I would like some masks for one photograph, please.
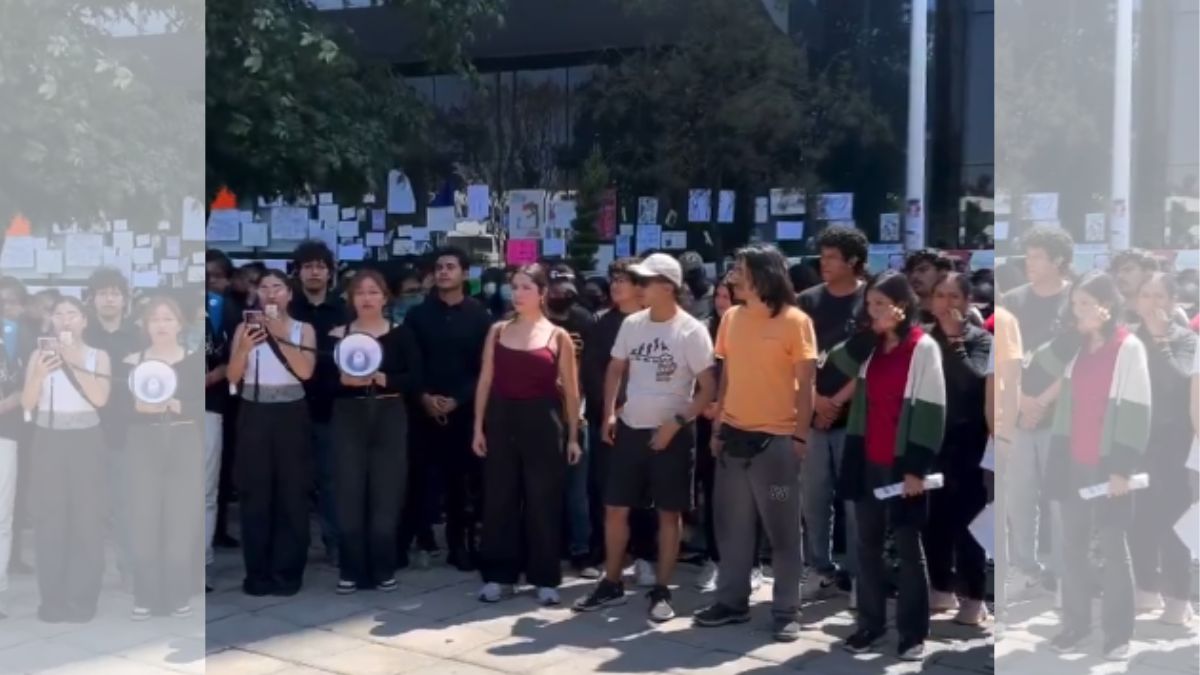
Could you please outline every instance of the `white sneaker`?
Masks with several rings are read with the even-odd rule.
[[[764,582],[764,574],[761,567],[755,567],[751,569],[750,578],[750,587],[752,592],[757,592],[762,586]]]
[[[836,596],[838,589],[836,578],[819,573],[814,570],[810,570],[802,587],[801,598],[803,602],[816,602]]]
[[[696,589],[702,592],[711,592],[715,591],[719,574],[719,569],[716,563],[710,560],[704,566],[698,575],[695,585]]]
[[[1137,590],[1135,600],[1136,611],[1138,614],[1156,611],[1164,609],[1164,601],[1161,593]]]
[[[639,587],[654,587],[657,583],[657,579],[654,567],[651,563],[645,560],[639,559],[635,562],[635,570],[636,582]]]
[[[512,586],[488,582],[479,590],[478,599],[483,602],[494,603],[512,595]]]
[[[939,591],[931,589],[929,593],[930,598],[929,601],[931,613],[938,613],[950,611],[954,611],[959,609],[959,602],[957,596],[953,593]]]
[[[1008,594],[1009,602],[1019,602],[1033,599],[1043,594],[1046,589],[1037,578],[1015,569],[1010,572],[1007,584],[1010,590]]]
[[[1189,600],[1177,599],[1168,598],[1165,603],[1165,608],[1158,620],[1162,623],[1177,626],[1190,624],[1195,616],[1193,609]]]
[[[539,604],[543,606],[555,606],[560,604],[561,600],[557,589],[548,587],[541,587],[537,589],[537,599]]]

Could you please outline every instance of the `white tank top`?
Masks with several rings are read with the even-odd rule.
[[[274,353],[268,344],[264,342],[254,347],[250,353],[244,378],[243,398],[254,401],[265,402],[278,402],[299,400],[304,394],[302,382],[295,377]],[[288,341],[296,345],[301,344],[303,323],[293,320]]]
[[[61,429],[74,428],[84,428],[95,426],[99,421],[98,414],[95,408],[71,382],[61,368],[46,376],[42,384],[38,408],[38,426]],[[97,350],[89,347],[84,356],[83,370],[94,373],[97,366]]]

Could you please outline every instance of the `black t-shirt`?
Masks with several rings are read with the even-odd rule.
[[[583,354],[596,324],[596,318],[594,314],[577,304],[573,304],[563,319],[547,316],[550,321],[568,333],[574,344],[576,353],[577,371],[582,379]],[[587,406],[593,405],[590,400],[589,392],[581,385],[581,394],[584,398]],[[602,400],[596,402],[602,405]]]
[[[597,319],[584,343],[581,371],[581,380],[586,403],[586,417],[594,423],[602,423],[604,390],[607,367],[611,359],[611,351],[620,328],[627,315],[614,307]]]
[[[315,345],[318,356],[312,377],[304,383],[305,395],[309,406],[311,419],[317,423],[328,423],[332,417],[332,403],[339,381],[338,371],[331,358],[322,358],[331,355],[335,340],[330,334],[335,327],[345,324],[348,318],[349,310],[340,297],[330,292],[321,304],[312,304],[304,294],[295,294],[289,308],[289,314],[293,319],[311,325],[315,335]]]
[[[1052,295],[1042,296],[1035,293],[1031,284],[1025,284],[1005,294],[1001,304],[1011,312],[1018,322],[1023,348],[1027,354],[1032,352],[1055,337],[1063,327],[1063,322],[1069,309],[1070,286],[1065,284],[1062,290]]]
[[[850,337],[855,331],[855,319],[862,307],[866,288],[862,284],[853,292],[844,296],[837,296],[829,292],[824,283],[806,290],[798,296],[798,305],[812,320],[820,356],[817,361],[820,365],[816,375],[816,391],[819,396],[832,397],[851,380],[831,364],[826,363],[825,356],[837,345]],[[846,421],[844,412],[838,427]]]
[[[232,340],[232,331],[236,325],[235,319],[227,314],[221,321],[221,326],[219,330],[214,328],[212,319],[206,315],[205,326],[205,374],[223,365],[228,365]],[[229,385],[227,380],[222,380],[205,388],[205,411],[223,415],[227,410],[229,403]]]
[[[420,353],[413,330],[402,324],[395,324],[384,334],[377,338],[382,350],[382,362],[378,370],[386,376],[386,387],[352,387],[341,384],[339,375],[334,391],[334,396],[338,398],[362,398],[383,395],[403,394],[408,395],[416,393],[421,382]],[[332,362],[334,356],[321,354],[319,360],[327,359]],[[333,338],[336,344],[341,338]]]
[[[105,407],[116,417],[129,426],[161,423],[164,419],[163,414],[140,413],[136,411],[136,399],[127,384],[132,370],[142,361],[146,359],[145,351],[138,352],[133,364],[125,360],[131,355],[126,355],[111,363],[114,377],[110,403]],[[187,353],[184,358],[172,366],[176,373],[177,381],[175,398],[180,402],[180,414],[168,413],[165,418],[169,421],[185,420],[199,423],[202,418],[201,403],[196,380],[200,373],[200,360],[202,355],[197,351]],[[206,396],[204,402],[206,411],[208,402]]]
[[[112,372],[118,372],[121,362],[129,355],[141,351],[148,341],[144,333],[130,322],[124,322],[114,331],[108,331],[93,317],[83,334],[83,340],[86,345],[107,352]],[[110,449],[124,448],[124,434],[123,411],[112,405],[106,405],[98,410],[101,427]],[[126,388],[126,380],[114,379],[113,388]]]

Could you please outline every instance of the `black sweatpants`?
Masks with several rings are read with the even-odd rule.
[[[108,454],[103,434],[95,428],[78,430],[36,430],[32,441],[32,503],[38,583],[41,601],[39,615],[46,619],[88,621],[95,616],[105,566],[103,545],[108,515],[106,500],[109,489],[107,467]]]
[[[223,413],[221,461],[218,485],[218,500],[216,524],[214,531],[214,539],[228,536],[228,510],[236,491],[234,473],[237,443],[237,424],[233,422],[239,419],[239,400],[232,397],[226,401],[225,411]]]
[[[963,597],[973,600],[984,600],[986,591],[986,553],[967,529],[971,522],[986,505],[987,497],[982,470],[976,458],[973,466],[963,462],[957,462],[944,468],[945,487],[929,492],[930,507],[929,518],[923,533],[931,589],[935,591],[960,593]],[[953,453],[956,449],[946,448],[942,454]]]
[[[307,404],[304,400],[282,403],[260,403],[242,400],[239,409],[235,480],[239,496],[243,554],[246,571],[244,590],[252,594],[276,593],[290,594],[299,590],[302,583],[310,539],[309,522],[313,456],[311,449],[311,428]]]
[[[564,495],[566,475],[565,438],[561,401],[557,399],[518,401],[493,397],[489,402],[485,429],[488,451],[484,463],[484,511],[480,555],[483,581],[515,585],[523,570],[528,583],[537,587],[557,587],[561,582],[560,559]]]
[[[339,559],[341,579],[369,588],[394,577],[397,551],[396,536],[407,485],[407,411],[402,397],[385,398],[338,399],[333,404],[333,432],[336,451],[333,469],[339,534]]]
[[[396,543],[397,561],[406,561],[409,549],[415,539],[420,549],[429,552],[438,550],[433,531],[433,525],[441,516],[441,480],[435,464],[436,449],[428,446],[425,441],[429,436],[424,427],[432,423],[421,406],[407,402],[406,406],[409,422],[406,436],[408,445],[407,461],[408,469],[404,506],[399,524]]]
[[[430,420],[425,420],[425,451],[434,453],[436,468],[441,477],[445,506],[446,522],[445,535],[448,552],[475,550],[475,533],[482,509],[482,463],[471,450],[474,420],[473,412],[469,410],[470,402],[465,402],[449,415],[445,426]]]
[[[1159,592],[1169,599],[1186,600],[1192,597],[1192,572],[1190,551],[1174,531],[1174,526],[1194,501],[1191,481],[1195,475],[1181,464],[1168,464],[1151,458],[1149,462],[1150,488],[1131,493],[1134,504],[1134,524],[1129,537],[1136,588],[1148,592]]]
[[[132,551],[134,599],[137,607],[148,609],[155,614],[163,614],[183,607],[198,589],[202,578],[201,567],[195,564],[198,547],[202,551],[203,494],[201,482],[196,479],[203,473],[202,432],[194,423],[168,425],[134,425],[129,427],[127,439],[127,459],[128,531]]]

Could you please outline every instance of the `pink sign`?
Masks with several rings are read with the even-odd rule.
[[[522,265],[536,262],[538,257],[538,240],[534,239],[511,239],[507,241],[506,250],[506,262],[511,265]]]
[[[601,208],[597,216],[595,227],[600,240],[607,241],[614,239],[617,232],[616,213],[617,215],[617,195],[615,189],[607,189],[604,193]]]

